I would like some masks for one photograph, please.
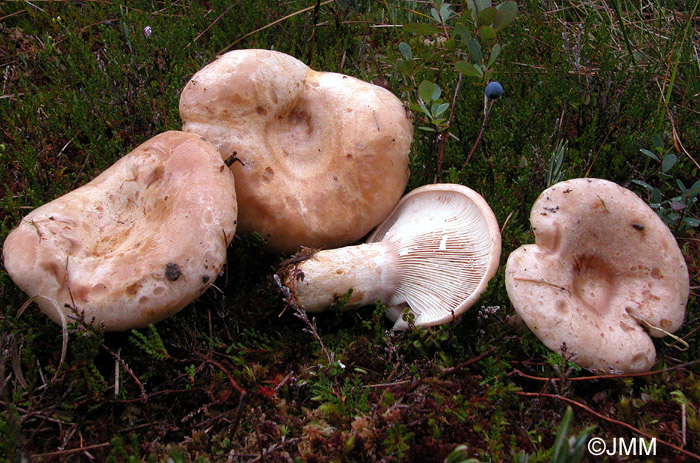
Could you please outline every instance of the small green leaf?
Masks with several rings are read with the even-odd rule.
[[[439,86],[435,84],[432,85],[434,85],[433,92],[430,99],[434,101],[439,99],[441,95],[441,90]]]
[[[559,428],[552,451],[552,461],[557,463],[565,461],[565,457],[568,456],[568,435],[572,420],[573,420],[573,411],[570,405],[567,408]]]
[[[493,21],[493,26],[495,31],[499,32],[505,28],[509,24],[514,20],[518,13],[518,7],[516,1],[507,1],[497,6],[497,12]]]
[[[658,134],[654,134],[652,137],[652,143],[657,150],[662,151],[663,151],[663,142],[661,138]]]
[[[683,223],[684,222],[691,227],[695,228],[699,226],[700,226],[700,220],[690,217],[686,217],[683,219]]]
[[[450,453],[444,461],[444,463],[479,463],[478,459],[468,457],[468,447],[465,445],[459,445]]]
[[[479,12],[477,20],[477,25],[480,26],[489,25],[493,24],[494,19],[498,11],[495,7],[489,7]]]
[[[422,100],[419,100],[418,104],[421,112],[422,112],[430,119],[432,119],[432,115],[431,113],[425,104]]]
[[[456,44],[454,39],[450,38],[451,39],[446,40],[444,44],[445,48],[449,51],[454,51],[456,48]]]
[[[478,14],[483,10],[492,6],[491,0],[467,0],[467,7],[471,10],[474,20],[478,20]]]
[[[491,67],[494,64],[498,57],[500,53],[501,49],[501,45],[497,43],[498,44],[495,44],[491,51],[490,57],[488,62],[487,67]]]
[[[664,157],[662,163],[662,172],[665,173],[669,171],[676,163],[677,162],[677,158],[675,154],[671,153],[670,153],[665,156]]]
[[[663,199],[660,191],[656,188],[652,188],[651,191],[651,202],[654,203],[659,204],[661,203]]]
[[[660,160],[658,156],[654,153],[648,150],[644,149],[640,149],[640,153],[641,152],[652,159],[656,161],[658,161]]]
[[[481,69],[471,63],[468,63],[464,61],[460,61],[455,64],[455,69],[459,72],[469,77],[475,77],[479,78],[483,76]]]
[[[473,62],[478,63],[482,62],[482,57],[481,46],[478,40],[474,38],[470,38],[472,39],[468,40],[466,45]]]
[[[411,60],[413,56],[412,55],[412,50],[409,44],[405,42],[402,41],[398,46],[399,50],[403,56],[406,60]]]
[[[650,191],[654,190],[654,187],[643,181],[639,180],[632,180],[631,182],[635,184],[639,185],[646,189]]]
[[[425,80],[421,82],[418,88],[418,93],[420,97],[426,104],[430,102],[435,89],[434,90],[435,84],[429,81]]]
[[[427,35],[431,35],[439,32],[438,27],[433,25],[422,23],[411,23],[402,25],[404,30],[410,33],[420,34]]]
[[[450,105],[447,103],[443,103],[434,108],[433,111],[433,118],[437,118],[443,115],[449,107]]]
[[[435,129],[430,127],[424,126],[419,127],[420,130],[431,132],[435,132]]]
[[[570,449],[570,452],[573,451],[573,455],[570,454],[568,461],[571,462],[579,462],[582,460],[584,453],[587,449],[586,444],[591,433],[597,426],[589,426],[580,432],[574,444]]]
[[[700,180],[697,180],[689,189],[689,194],[692,196],[697,194],[700,193]]]
[[[444,4],[440,6],[440,14],[442,18],[442,22],[444,22],[449,19],[452,15],[453,13],[451,9],[451,4],[447,3],[444,3]]]
[[[456,24],[454,28],[454,36],[460,38],[462,43],[466,45],[469,39],[471,39],[472,35],[468,28],[463,24]]]
[[[481,26],[478,30],[479,37],[486,45],[492,46],[496,41],[496,33],[493,27],[489,26]]]
[[[469,62],[468,64],[466,61],[459,61],[455,63],[455,70],[463,74],[466,74]]]

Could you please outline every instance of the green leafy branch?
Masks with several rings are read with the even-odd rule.
[[[518,7],[515,1],[509,0],[494,6],[490,0],[468,0],[460,12],[454,5],[443,0],[431,1],[429,13],[421,15],[426,19],[424,23],[408,23],[403,25],[403,40],[398,46],[401,58],[394,66],[401,74],[411,94],[410,108],[417,116],[419,130],[433,133],[438,146],[436,179],[441,176],[444,146],[448,137],[458,138],[449,131],[452,122],[456,103],[463,77],[477,79],[486,83],[493,77],[494,69],[503,48],[498,35],[517,17]],[[442,88],[437,80],[444,75],[443,70],[450,70],[443,79],[447,82]],[[418,75],[427,76],[421,80]]]
[[[657,163],[659,170],[655,175],[659,181],[658,187],[641,180],[633,180],[631,181],[647,190],[649,194],[649,205],[669,227],[674,229],[676,233],[684,233],[687,229],[700,227],[700,219],[697,206],[700,196],[700,180],[696,181],[688,188],[681,178],[675,178],[670,172],[678,164],[678,159],[675,154],[665,149],[660,137],[655,136],[652,140],[654,146],[653,151],[648,149],[640,149],[641,153],[651,160]],[[665,195],[662,191],[668,192]]]
[[[170,357],[158,332],[154,325],[152,324],[147,327],[147,335],[137,330],[131,330],[132,335],[128,339],[135,345],[150,356],[158,360],[162,361]]]

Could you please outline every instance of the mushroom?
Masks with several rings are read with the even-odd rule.
[[[394,329],[404,329],[409,326],[402,316],[406,307],[413,313],[415,326],[430,326],[449,322],[474,304],[498,268],[501,247],[499,227],[495,217],[485,200],[478,194],[465,186],[452,184],[435,184],[418,188],[403,197],[390,215],[371,235],[365,244],[317,252],[304,258],[293,258],[279,273],[284,284],[289,288],[294,302],[309,311],[320,311],[330,306],[352,290],[346,305],[359,306],[374,304],[379,299],[388,307],[386,316],[395,322]]]
[[[237,209],[233,176],[222,160],[215,146],[195,134],[171,131],[159,135],[143,143],[87,184],[36,209],[27,215],[5,240],[3,252],[5,267],[13,280],[28,296],[36,297],[41,310],[57,323],[67,315],[82,315],[87,323],[112,331],[146,326],[176,313],[204,292],[214,281],[224,266],[227,246],[235,234]]]
[[[236,50],[223,55],[196,73],[180,95],[180,110],[184,130],[198,133],[217,145],[224,159],[234,159],[231,168],[235,176],[238,201],[243,205],[239,214],[238,233],[259,232],[268,242],[268,249],[275,252],[296,252],[300,246],[334,248],[358,241],[386,217],[403,194],[409,174],[408,155],[413,135],[412,124],[401,101],[384,88],[341,74],[314,71],[297,59],[279,52],[264,50]]]
[[[689,292],[689,277],[684,259],[671,232],[648,205],[632,192],[610,181],[598,179],[575,179],[556,184],[543,192],[533,205],[530,219],[537,243],[520,247],[509,256],[506,269],[506,286],[509,297],[517,313],[537,337],[550,349],[562,353],[562,345],[573,361],[588,370],[625,373],[647,371],[655,364],[656,352],[649,335],[658,337],[681,327]]]

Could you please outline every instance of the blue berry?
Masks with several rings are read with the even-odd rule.
[[[497,99],[502,96],[503,92],[503,88],[499,82],[493,81],[488,84],[485,89],[485,95],[490,99]]]

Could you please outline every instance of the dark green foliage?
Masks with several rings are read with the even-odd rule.
[[[696,184],[700,134],[697,17],[690,14],[696,3],[653,2],[646,7],[620,0],[607,10],[598,3],[505,2],[495,11],[483,0],[463,2],[365,1],[307,1],[107,1],[99,2],[6,2],[0,5],[0,115],[0,241],[32,209],[85,183],[140,143],[161,132],[179,129],[178,95],[192,74],[228,48],[266,48],[286,52],[321,70],[342,72],[388,87],[412,109],[417,129],[411,155],[410,190],[438,179],[468,185],[486,197],[503,229],[502,265],[513,249],[532,240],[528,219],[531,204],[550,182],[584,176],[606,178],[632,188],[662,214],[684,200],[683,214],[667,217],[686,257],[693,288],[684,327],[677,333],[692,347],[683,353],[657,340],[658,361],[653,375],[611,380],[589,377],[565,356],[550,353],[536,337],[516,323],[504,287],[503,264],[476,306],[454,323],[432,329],[393,333],[381,305],[348,311],[341,300],[335,310],[315,315],[313,323],[323,345],[284,302],[270,277],[283,257],[266,254],[262,236],[236,237],[229,250],[228,265],[214,287],[179,314],[152,327],[125,333],[102,333],[75,319],[70,325],[66,359],[61,363],[62,330],[32,306],[20,317],[15,316],[26,298],[0,267],[0,461],[21,461],[32,454],[34,461],[224,461],[377,462],[562,461],[570,435],[576,449],[583,436],[634,437],[634,433],[575,407],[577,429],[561,400],[519,395],[524,392],[560,395],[680,446],[682,406],[686,410],[686,450],[698,454],[700,384],[697,361],[700,257]],[[493,104],[484,125],[484,85],[493,79],[501,83],[505,93]],[[692,461],[668,446],[659,445],[656,461]]]
[[[568,405],[562,419],[552,452],[552,463],[579,463],[583,458],[589,436],[595,427],[591,426],[580,432],[577,436],[573,435],[571,440],[569,434],[573,418],[573,409]]]

